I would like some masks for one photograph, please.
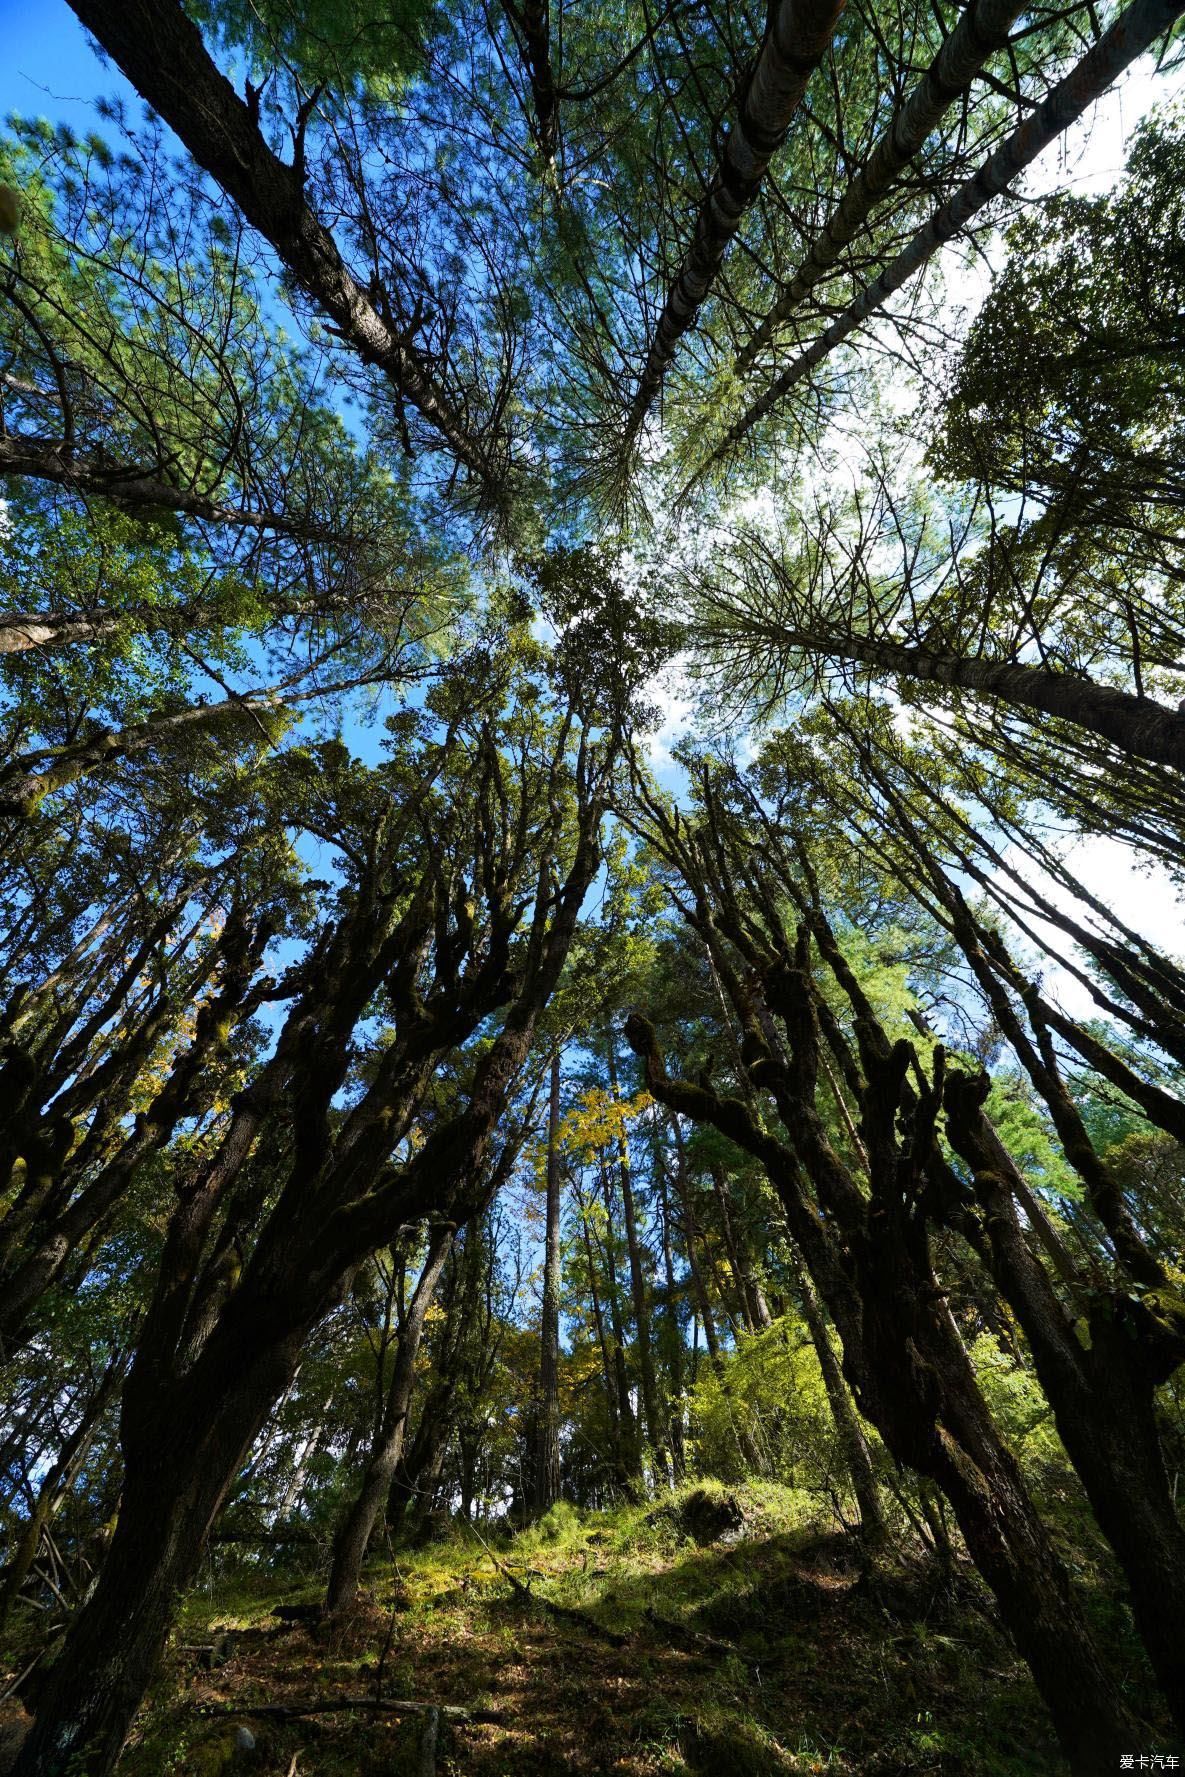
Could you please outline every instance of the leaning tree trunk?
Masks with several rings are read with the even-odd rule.
[[[2,1628],[35,1562],[43,1536],[67,1497],[79,1474],[101,1422],[121,1383],[127,1360],[126,1353],[112,1358],[95,1392],[41,1484],[12,1556],[0,1580],[0,1624]]]
[[[135,1368],[125,1391],[123,1422],[125,1476],[119,1518],[94,1591],[71,1627],[63,1651],[40,1698],[36,1720],[13,1768],[16,1777],[106,1777],[119,1757],[147,1683],[159,1662],[180,1595],[193,1580],[211,1525],[270,1407],[295,1370],[305,1328],[271,1343],[251,1361],[220,1364],[195,1387],[179,1389],[165,1400]]]
[[[992,1273],[1002,1295],[1014,1311],[1028,1341],[1039,1380],[1053,1412],[1056,1426],[1103,1532],[1119,1560],[1129,1586],[1136,1625],[1178,1726],[1185,1732],[1185,1642],[1181,1630],[1181,1601],[1185,1596],[1185,1534],[1170,1489],[1156,1418],[1156,1384],[1169,1376],[1181,1355],[1181,1336],[1162,1333],[1145,1304],[1111,1291],[1098,1293],[1085,1310],[1090,1344],[1083,1345],[1045,1270],[1025,1240],[1010,1195],[1016,1168],[981,1109],[988,1077],[953,1073],[946,1084],[947,1127],[953,1145],[974,1171],[976,1191],[985,1213]]]
[[[1017,180],[1022,172],[1087,110],[1126,69],[1172,25],[1182,12],[1182,0],[1134,0],[1071,70],[977,170],[958,187],[873,282],[863,288],[831,325],[770,384],[760,397],[729,427],[720,443],[682,491],[685,495],[691,484],[774,409],[785,396],[855,332],[989,204]]]
[[[32,817],[47,795],[53,794],[95,771],[191,731],[208,729],[221,721],[257,725],[264,738],[269,739],[266,722],[281,713],[278,700],[270,695],[248,694],[211,705],[193,704],[177,712],[156,714],[120,730],[105,730],[86,740],[41,751],[17,759],[0,771],[0,814],[25,819]]]
[[[1159,703],[1069,672],[1059,673],[1036,667],[969,657],[844,630],[759,619],[737,619],[772,645],[855,663],[898,678],[962,689],[1070,723],[1101,737],[1129,755],[1185,771],[1185,716]]]
[[[72,9],[145,100],[173,130],[201,167],[214,178],[273,248],[293,278],[363,360],[378,367],[400,399],[413,404],[485,490],[492,504],[504,504],[503,476],[484,438],[470,432],[467,417],[446,391],[429,356],[385,315],[386,306],[354,280],[331,232],[310,209],[303,165],[284,162],[272,149],[261,128],[258,105],[241,98],[210,56],[200,31],[175,0],[72,0]]]
[[[325,1609],[332,1614],[348,1608],[356,1598],[361,1579],[362,1566],[373,1529],[384,1508],[402,1453],[415,1378],[415,1368],[426,1317],[453,1241],[453,1229],[442,1227],[435,1232],[398,1338],[395,1363],[380,1428],[364,1471],[362,1484],[336,1535]]]
[[[973,1561],[994,1593],[1004,1622],[1031,1670],[1076,1777],[1108,1777],[1139,1738],[1070,1587],[1069,1579],[1012,1455],[998,1433],[924,1249],[925,1232],[885,1216],[874,1241],[862,1249],[855,1264],[859,1312],[853,1317],[851,1297],[825,1263],[815,1280],[827,1298],[844,1347],[845,1368],[863,1412],[877,1428],[892,1456],[935,1481],[949,1500]]]
[[[727,136],[715,174],[700,206],[691,243],[671,284],[650,345],[637,390],[626,421],[626,442],[632,442],[659,390],[680,338],[693,324],[743,218],[756,199],[770,161],[781,146],[805,92],[810,75],[826,54],[845,0],[771,0],[766,33]]]
[[[925,75],[898,110],[822,228],[814,236],[802,262],[737,357],[737,370],[746,373],[774,336],[780,324],[792,314],[819,281],[832,272],[842,249],[853,241],[868,222],[876,205],[922,148],[956,98],[967,91],[991,55],[1007,43],[1010,29],[1023,8],[1020,0],[971,0]]]
[[[163,620],[159,613],[142,613],[137,610],[125,614],[115,610],[93,609],[84,611],[36,613],[0,612],[0,656],[35,649],[41,651],[104,638],[119,629],[122,623],[141,619],[144,628],[161,627]]]

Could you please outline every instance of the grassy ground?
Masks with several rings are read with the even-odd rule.
[[[441,1740],[437,1777],[551,1777],[552,1773],[750,1777],[825,1771],[848,1777],[914,1773],[1012,1777],[1063,1770],[1027,1675],[981,1606],[973,1581],[892,1563],[862,1578],[850,1543],[804,1524],[799,1496],[752,1486],[734,1493],[744,1520],[703,1545],[690,1536],[683,1504],[581,1517],[563,1507],[528,1534],[487,1547],[466,1530],[442,1544],[373,1563],[363,1602],[351,1620],[333,1628],[277,1623],[272,1608],[318,1598],[317,1581],[257,1570],[217,1578],[187,1603],[163,1676],[122,1767],[129,1777],[208,1777],[246,1770],[294,1777],[420,1777],[423,1719],[352,1711],[279,1722],[249,1715],[247,1705],[383,1695],[465,1706],[497,1718],[451,1726]],[[618,1647],[534,1602],[540,1597],[582,1612],[627,1640]],[[235,1632],[234,1652],[217,1670],[204,1670],[199,1650],[223,1629]],[[234,1751],[239,1725],[257,1737],[254,1752]],[[513,1589],[507,1567],[534,1596]]]

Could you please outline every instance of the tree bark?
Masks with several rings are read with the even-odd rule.
[[[122,1381],[127,1359],[126,1353],[112,1358],[95,1392],[42,1482],[13,1554],[0,1580],[0,1629],[4,1625],[36,1559],[42,1536],[63,1503],[79,1473],[103,1417]]]
[[[1075,724],[1136,757],[1185,771],[1185,716],[1158,703],[1072,673],[1055,673],[1038,667],[959,656],[850,632],[779,623],[772,618],[758,624],[747,617],[739,621],[769,644],[855,663],[905,679],[963,689]]]
[[[76,452],[65,440],[9,433],[0,437],[0,475],[44,480],[84,494],[103,497],[124,508],[166,511],[232,528],[291,535],[308,542],[340,542],[340,534],[309,519],[270,510],[230,505],[160,478],[151,470],[113,462],[100,454],[85,455]],[[10,651],[3,640],[10,619],[0,619],[0,653]]]
[[[610,1185],[607,1168],[603,1166],[602,1181],[606,1211],[605,1272],[612,1369],[618,1431],[619,1478],[623,1486],[638,1474],[641,1462],[640,1440],[632,1402],[625,1353],[625,1335],[621,1309],[621,1299],[614,1248],[615,1244]]]
[[[935,1480],[950,1500],[972,1557],[995,1594],[1003,1617],[1034,1676],[1075,1773],[1098,1777],[1117,1769],[1120,1753],[1136,1744],[1137,1729],[1126,1713],[1011,1454],[998,1435],[932,1269],[925,1223],[904,1213],[921,1183],[908,1184],[904,1165],[924,1165],[925,1142],[913,1134],[908,1164],[898,1150],[897,1119],[909,1045],[900,1044],[873,1066],[862,1105],[876,1223],[874,1238],[862,1227],[870,1209],[830,1148],[809,1104],[800,1098],[793,1124],[804,1158],[761,1129],[743,1102],[667,1076],[652,1027],[635,1014],[627,1024],[627,1037],[644,1062],[652,1094],[671,1109],[710,1123],[765,1164],[800,1250],[841,1337],[845,1371],[859,1405],[897,1459]],[[780,984],[778,1003],[797,1031],[795,1067],[804,1069],[812,1041],[809,1003],[798,1003],[792,971]],[[808,1195],[808,1176],[814,1176],[829,1215],[823,1219]]]
[[[559,144],[559,117],[556,87],[550,52],[550,11],[548,0],[522,0],[518,6],[511,0],[502,0],[503,7],[521,44],[533,101],[536,138],[543,161],[548,165],[554,162]]]
[[[115,631],[128,616],[138,616],[146,628],[151,625],[162,626],[167,619],[164,612],[123,613],[107,610],[0,614],[0,656],[36,649],[44,650],[68,646],[81,642],[100,640]]]
[[[738,372],[746,373],[782,323],[832,269],[842,249],[851,243],[867,224],[875,206],[917,154],[955,100],[967,91],[992,54],[1006,45],[1013,24],[1023,8],[1016,0],[972,0],[945,41],[927,72],[897,112],[828,220],[814,237],[805,258],[736,359]]]
[[[818,1361],[832,1415],[844,1454],[860,1514],[862,1540],[871,1548],[884,1543],[887,1533],[880,1493],[873,1468],[870,1450],[851,1402],[812,1284],[795,1255],[795,1262],[800,1300],[809,1335]]]
[[[209,727],[221,719],[255,723],[268,739],[264,719],[275,716],[281,707],[278,698],[268,695],[249,694],[210,705],[194,704],[176,712],[157,714],[119,730],[105,730],[89,739],[19,758],[0,771],[0,815],[26,819],[32,816],[46,796],[62,789],[103,766],[116,762],[180,734]]]
[[[676,1279],[671,1228],[670,1200],[666,1168],[661,1150],[660,1131],[656,1122],[651,1129],[653,1159],[658,1192],[666,1303],[664,1318],[664,1352],[669,1385],[670,1406],[668,1425],[673,1478],[677,1484],[683,1479],[686,1469],[684,1379],[684,1354],[677,1302],[680,1291]]]
[[[291,1514],[299,1509],[309,1468],[324,1435],[328,1416],[334,1401],[332,1391],[324,1401],[312,1429],[304,1440],[272,1519],[273,1529],[284,1522]],[[291,1382],[284,1394],[290,1392]],[[296,1381],[294,1371],[292,1381]]]
[[[622,1444],[622,1436],[615,1371],[597,1280],[597,1264],[589,1228],[587,1208],[577,1182],[576,1193],[587,1265],[594,1328],[601,1356],[607,1418],[615,1478],[623,1485],[628,1478],[629,1470]]]
[[[295,160],[289,165],[272,152],[258,123],[258,94],[252,104],[241,99],[208,54],[199,31],[176,0],[73,0],[73,10],[142,96],[175,132],[201,167],[221,185],[362,360],[381,369],[400,396],[412,403],[498,503],[503,494],[499,476],[483,444],[470,434],[459,410],[439,385],[427,361],[383,315],[351,275],[330,232],[313,213],[306,200],[302,125]]]
[[[1185,1338],[1162,1336],[1143,1304],[1127,1300],[1119,1291],[1094,1291],[1088,1309],[1089,1345],[1083,1345],[1039,1261],[1026,1243],[1011,1199],[1015,1167],[981,1110],[987,1079],[953,1073],[946,1085],[950,1141],[974,1171],[976,1190],[984,1209],[993,1277],[1023,1329],[1059,1433],[1101,1527],[1128,1579],[1137,1628],[1179,1728],[1185,1733],[1185,1645],[1181,1633],[1181,1598],[1185,1596],[1185,1533],[1174,1504],[1157,1425],[1156,1388],[1185,1356]]]
[[[158,1660],[181,1590],[191,1581],[217,1513],[274,1402],[288,1386],[311,1328],[342,1300],[363,1260],[407,1224],[448,1213],[480,1175],[529,1053],[537,1018],[555,990],[599,856],[603,782],[613,754],[579,755],[574,801],[560,801],[556,778],[571,762],[563,729],[539,776],[521,781],[521,806],[500,774],[517,768],[487,734],[479,749],[480,773],[458,782],[456,804],[436,810],[438,844],[464,845],[470,882],[487,884],[482,928],[475,925],[476,901],[457,907],[438,852],[409,885],[402,911],[385,891],[404,830],[385,816],[374,835],[370,872],[315,948],[278,1043],[288,1065],[287,1128],[276,1131],[292,1160],[238,1282],[225,1293],[213,1220],[223,1207],[232,1226],[238,1204],[223,1204],[208,1175],[186,1185],[170,1220],[152,1299],[123,1398],[124,1495],[115,1536],[94,1593],[69,1630],[12,1777],[105,1777],[115,1764]],[[419,1110],[442,1057],[455,1051],[500,1006],[498,1031],[477,1057],[469,1087],[400,1164],[391,1156]],[[354,1029],[382,986],[391,1009],[390,1039],[358,1101],[335,1120],[332,1107],[349,1070]],[[562,886],[553,887],[562,822],[568,825]],[[474,822],[474,785],[479,785],[486,817]]]
[[[754,1436],[745,1413],[735,1409],[733,1393],[722,1354],[715,1318],[698,1251],[698,1231],[695,1225],[685,1146],[678,1116],[672,1113],[670,1121],[676,1152],[675,1184],[683,1222],[684,1245],[709,1362],[729,1408],[729,1421],[733,1428],[740,1454],[749,1472],[759,1476],[767,1473],[767,1464]],[[697,1337],[693,1341],[692,1381],[694,1386],[698,1355]]]

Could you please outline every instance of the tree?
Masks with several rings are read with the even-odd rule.
[[[773,1099],[784,1135],[771,1133],[744,1101],[713,1086],[673,1079],[667,1072],[653,1026],[636,1013],[626,1026],[630,1043],[645,1061],[648,1089],[673,1110],[710,1123],[765,1165],[798,1246],[837,1326],[856,1399],[897,1458],[935,1479],[952,1504],[965,1539],[1031,1668],[1071,1757],[1082,1769],[1102,1769],[1112,1754],[1099,1746],[1132,1732],[1052,1545],[980,1392],[935,1278],[925,1204],[958,1203],[964,1188],[943,1157],[936,1136],[945,1062],[938,1049],[928,1078],[908,1041],[890,1042],[816,905],[804,901],[795,940],[788,939],[770,884],[749,878],[747,895],[737,896],[747,868],[729,845],[718,806],[705,779],[706,824],[697,833],[651,798],[644,803],[646,837],[681,874],[685,916],[709,945],[745,1036],[747,1067]],[[823,1045],[831,1049],[859,1107],[869,1196],[830,1141],[816,1098]],[[809,962],[813,938],[853,1009],[855,1049],[813,984]],[[1076,1695],[1082,1673],[1090,1672],[1089,1695]]]
[[[21,1759],[27,1772],[55,1770],[65,1747],[96,1771],[112,1768],[164,1642],[177,1589],[188,1581],[244,1451],[291,1376],[307,1333],[341,1296],[365,1256],[432,1208],[447,1211],[484,1154],[530,1048],[535,1021],[557,982],[585,893],[597,866],[605,758],[584,739],[569,753],[573,717],[527,718],[516,750],[502,753],[487,713],[471,716],[471,692],[458,685],[459,705],[424,765],[404,765],[407,799],[383,808],[381,784],[345,776],[341,813],[362,844],[350,847],[353,882],[339,921],[324,928],[311,952],[273,1054],[239,1100],[220,1144],[188,1184],[170,1220],[154,1292],[125,1388],[122,1421],[125,1485],[120,1519],[98,1588],[75,1624]],[[456,1108],[400,1160],[439,1060],[501,1006],[501,1022]],[[385,994],[394,1024],[370,1084],[343,1119],[331,1104],[345,1077],[354,1025],[377,992]],[[248,1164],[257,1139],[280,1107],[293,1132],[279,1191],[267,1213],[268,1168]],[[242,1268],[226,1263],[254,1230],[253,1250]]]

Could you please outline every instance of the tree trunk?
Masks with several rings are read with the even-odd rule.
[[[1158,703],[1072,673],[1055,673],[1038,667],[965,657],[846,631],[780,625],[771,618],[760,624],[766,640],[779,646],[858,663],[893,676],[968,690],[1069,722],[1110,741],[1125,753],[1185,771],[1185,716]]]
[[[1015,0],[972,0],[946,38],[932,65],[893,118],[824,226],[815,234],[806,257],[737,358],[737,371],[748,372],[779,326],[834,267],[839,254],[865,226],[878,201],[921,149],[955,99],[966,92],[992,53],[1006,45],[1012,25],[1024,7]]]
[[[684,1381],[684,1356],[677,1304],[678,1287],[676,1281],[670,1221],[670,1203],[666,1168],[663,1161],[658,1127],[656,1123],[652,1128],[652,1148],[658,1191],[666,1302],[664,1321],[665,1341],[665,1358],[670,1387],[671,1407],[668,1422],[673,1477],[677,1484],[682,1480],[686,1469]]]
[[[615,1475],[622,1483],[628,1476],[628,1466],[623,1452],[615,1372],[596,1276],[596,1264],[588,1222],[587,1209],[578,1183],[576,1193],[581,1222],[581,1231],[588,1269],[593,1322],[601,1357],[611,1449]]]
[[[561,1275],[561,1177],[558,1134],[560,1117],[560,1055],[557,1047],[551,1063],[546,1166],[546,1235],[542,1309],[538,1412],[533,1483],[534,1509],[542,1515],[559,1498],[561,1481],[560,1465],[558,1375],[559,1369],[559,1326]]]
[[[10,433],[0,438],[0,475],[47,480],[78,492],[112,499],[122,508],[170,511],[217,525],[294,535],[306,542],[341,541],[340,534],[309,519],[264,509],[228,505],[190,489],[177,486],[148,471],[138,473],[131,466],[77,453],[62,440]],[[3,638],[10,623],[47,623],[53,626],[47,639],[50,646],[84,638],[82,631],[65,634],[62,627],[94,618],[109,628],[125,620],[122,613],[80,613],[42,618],[0,618],[0,653],[7,651]],[[137,615],[156,626],[170,622],[170,614],[146,609]],[[14,647],[45,645],[43,641],[23,642],[17,639]]]
[[[767,167],[784,140],[812,73],[827,52],[845,0],[773,0],[768,13],[768,25],[753,70],[745,84],[737,115],[726,136],[720,162],[697,216],[692,242],[671,285],[652,340],[637,391],[626,421],[626,443],[632,442],[659,390],[680,338],[692,324],[713,283],[725,253],[750,206],[757,198]]]
[[[682,1216],[684,1245],[700,1319],[704,1329],[705,1343],[712,1365],[720,1371],[720,1345],[714,1317],[699,1258],[697,1236],[694,1220],[683,1140],[677,1116],[672,1116],[671,1124],[675,1139],[676,1151],[675,1183]]]
[[[767,1308],[764,1321],[760,1318],[751,1267],[737,1240],[732,1218],[729,1185],[724,1169],[717,1161],[709,1169],[720,1214],[722,1231],[735,1286],[735,1291],[747,1333],[755,1333],[770,1323]]]
[[[435,1231],[397,1340],[396,1357],[379,1434],[368,1458],[359,1491],[336,1534],[325,1609],[332,1614],[352,1606],[359,1588],[363,1563],[374,1527],[384,1508],[402,1452],[415,1378],[415,1367],[426,1317],[454,1237],[451,1227]]]
[[[92,772],[183,733],[222,721],[259,724],[262,739],[267,737],[265,717],[275,718],[280,706],[276,697],[253,694],[211,705],[195,704],[176,712],[155,715],[118,731],[108,729],[89,739],[19,758],[0,772],[0,815],[31,818],[46,796],[64,788]]]
[[[430,360],[382,312],[350,274],[333,237],[307,204],[302,154],[290,165],[274,154],[259,125],[258,111],[240,97],[206,50],[200,31],[174,0],[73,0],[73,10],[134,86],[271,245],[299,285],[365,361],[379,367],[400,397],[413,404],[496,502],[504,495],[500,474],[483,439],[469,432],[466,420],[438,380]]]
[[[1117,1292],[1097,1291],[1087,1310],[1090,1343],[1084,1346],[1042,1267],[1025,1240],[1008,1191],[1016,1167],[980,1108],[988,1080],[955,1073],[947,1081],[948,1129],[953,1145],[972,1168],[988,1231],[992,1274],[1022,1327],[1060,1435],[1102,1529],[1128,1579],[1136,1625],[1178,1726],[1185,1732],[1185,1641],[1181,1633],[1181,1600],[1185,1595],[1185,1532],[1174,1506],[1157,1425],[1155,1387],[1179,1362],[1179,1345],[1157,1352],[1157,1332],[1142,1304],[1129,1303]]]
[[[314,1426],[301,1445],[299,1454],[272,1518],[272,1528],[280,1525],[298,1508],[309,1467],[324,1434],[328,1415],[335,1397],[331,1391],[322,1406]]]
[[[517,36],[521,36],[522,48],[533,99],[536,135],[542,160],[549,164],[555,160],[558,144],[558,104],[550,51],[549,9],[548,0],[522,0],[521,7],[514,5],[513,0],[503,0],[503,5]]]
[[[909,1045],[878,1051],[871,1033],[865,1032],[862,1119],[870,1162],[871,1205],[832,1151],[813,1105],[813,1075],[777,1073],[772,1055],[764,1066],[781,1094],[798,1094],[792,1118],[802,1155],[767,1133],[740,1101],[667,1076],[652,1028],[635,1014],[626,1025],[631,1046],[645,1059],[647,1084],[660,1103],[713,1124],[766,1165],[797,1245],[840,1335],[847,1377],[861,1409],[897,1460],[936,1480],[950,1501],[972,1557],[997,1598],[1001,1613],[1033,1675],[1076,1775],[1098,1777],[1118,1769],[1120,1753],[1137,1745],[1138,1735],[1102,1659],[1013,1457],[1000,1439],[932,1268],[926,1224],[910,1212],[934,1150],[917,1135],[918,1108],[912,1110],[913,1140],[903,1152],[898,1123]],[[793,1032],[800,1071],[818,1037],[805,969],[805,940],[801,933],[793,964],[776,977],[778,1011]],[[811,1179],[830,1212],[822,1218],[808,1193]],[[875,1235],[866,1227],[871,1210],[876,1214]]]
[[[430,1390],[425,1399],[422,1413],[410,1451],[396,1468],[387,1500],[387,1517],[395,1537],[414,1536],[416,1526],[432,1511],[437,1487],[455,1427],[452,1412],[455,1385],[449,1379],[443,1386]]]
[[[676,1188],[683,1220],[684,1241],[699,1319],[702,1323],[708,1358],[729,1407],[729,1417],[742,1459],[751,1473],[759,1476],[767,1473],[767,1465],[744,1413],[734,1411],[733,1394],[721,1352],[715,1319],[699,1259],[683,1137],[677,1115],[672,1115],[670,1121],[676,1148]],[[698,1338],[693,1340],[692,1382],[694,1386],[698,1366]]]
[[[795,1266],[804,1318],[819,1365],[832,1415],[842,1447],[860,1513],[862,1539],[870,1548],[883,1544],[887,1534],[880,1493],[873,1468],[870,1450],[861,1428],[835,1355],[813,1286],[795,1254]]]
[[[12,1557],[0,1581],[0,1629],[4,1626],[10,1611],[36,1559],[43,1534],[68,1495],[81,1469],[104,1414],[119,1388],[127,1361],[126,1353],[111,1360],[93,1396],[87,1404],[77,1425],[65,1442],[56,1460],[43,1480]]]
[[[125,618],[117,611],[92,610],[86,611],[34,613],[0,613],[0,656],[37,648],[41,651],[101,639],[117,629]],[[162,626],[165,613],[128,613],[139,617],[145,629]]]
[[[251,1361],[222,1367],[217,1389],[179,1388],[163,1403],[134,1367],[124,1397],[123,1434],[126,1467],[122,1502],[113,1538],[92,1595],[74,1621],[41,1698],[35,1722],[14,1766],[14,1777],[106,1777],[118,1759],[143,1694],[160,1658],[180,1594],[192,1582],[210,1527],[270,1407],[295,1369],[302,1337],[277,1340]]]
[[[611,1354],[619,1435],[620,1479],[623,1485],[638,1473],[641,1461],[640,1443],[632,1402],[625,1355],[625,1338],[615,1252],[615,1237],[612,1214],[611,1189],[607,1168],[602,1164],[602,1184],[607,1217],[605,1245],[605,1269],[608,1316],[611,1338]]]
[[[630,1281],[643,1409],[656,1473],[661,1482],[669,1481],[669,1460],[666,1444],[665,1420],[660,1406],[652,1339],[647,1271],[638,1234],[630,1158],[627,1140],[623,1132],[616,1140],[616,1157],[622,1196],[630,1274]],[[607,1041],[608,1074],[614,1106],[620,1105],[614,1039],[611,1031]]]

